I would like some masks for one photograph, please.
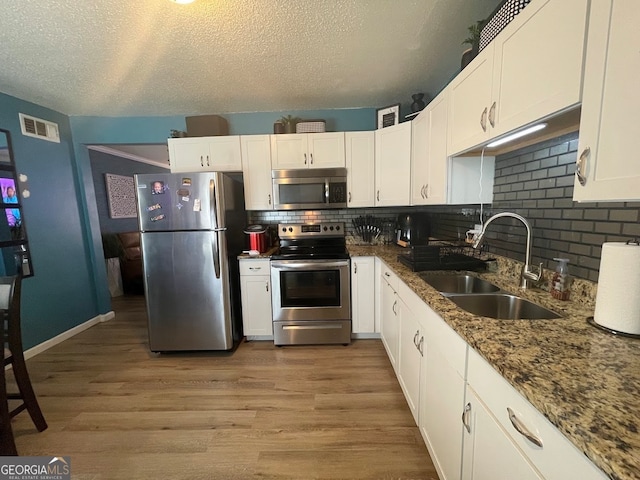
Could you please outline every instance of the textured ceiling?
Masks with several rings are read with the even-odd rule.
[[[459,69],[463,40],[467,35],[467,26],[489,15],[501,0],[198,0],[190,5],[179,5],[167,0],[3,0],[0,21],[0,91],[72,115],[123,116],[191,115],[217,113],[375,107],[398,103],[410,103],[410,94],[418,92],[437,93]]]

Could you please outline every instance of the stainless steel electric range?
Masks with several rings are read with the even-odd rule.
[[[351,340],[350,265],[349,255],[346,248],[344,222],[339,222],[326,223],[300,224],[278,224],[279,249],[271,258],[271,270],[274,340],[275,345],[332,344],[349,344]]]

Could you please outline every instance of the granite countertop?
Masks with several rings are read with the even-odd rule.
[[[518,263],[499,257],[498,272],[477,274],[506,291],[528,299],[561,314],[564,318],[549,320],[496,320],[469,314],[441,295],[407,267],[398,262],[397,257],[404,250],[395,246],[366,246],[348,245],[351,256],[378,256],[464,339],[598,467],[613,479],[640,479],[640,340],[612,335],[588,324],[585,319],[594,313],[595,284],[575,281],[570,301],[563,302],[552,298],[548,292],[538,289],[523,290],[518,287]]]

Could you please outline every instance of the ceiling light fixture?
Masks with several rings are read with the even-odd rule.
[[[540,123],[520,131],[512,134],[490,143],[487,146],[487,148],[492,148],[506,143],[516,139],[527,135],[545,128],[548,125],[545,123]]]

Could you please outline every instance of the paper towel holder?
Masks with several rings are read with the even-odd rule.
[[[640,339],[640,334],[636,334],[628,333],[609,328],[601,325],[596,322],[593,316],[589,316],[586,320],[588,324],[589,324],[608,333],[618,336],[632,338],[636,339]]]

